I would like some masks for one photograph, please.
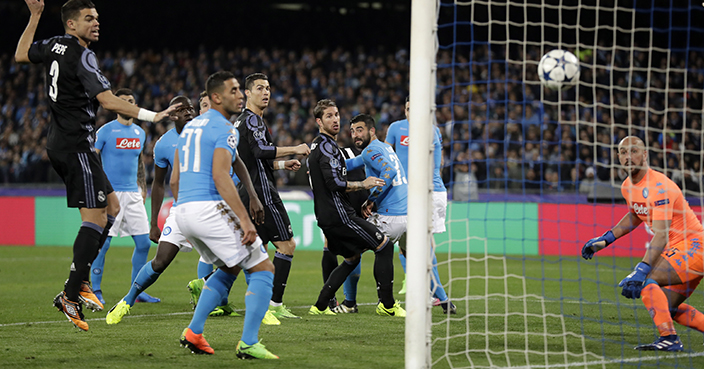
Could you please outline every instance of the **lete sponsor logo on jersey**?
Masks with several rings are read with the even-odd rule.
[[[141,143],[139,139],[140,138],[117,138],[116,141],[116,148],[119,149],[140,149],[141,147]]]
[[[402,135],[401,137],[400,144],[403,146],[409,146],[409,136],[405,135]]]
[[[648,209],[645,203],[635,202],[634,201],[632,208],[633,208],[633,212],[637,215],[648,215]]]

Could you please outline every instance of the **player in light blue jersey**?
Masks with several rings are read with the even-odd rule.
[[[388,237],[392,244],[400,240],[405,235],[407,223],[407,204],[408,186],[405,172],[392,148],[376,138],[375,120],[368,114],[359,114],[350,121],[351,136],[356,148],[361,149],[361,154],[351,159],[346,160],[347,170],[351,171],[364,166],[367,177],[376,177],[384,180],[384,185],[371,190],[368,198],[362,205],[361,214],[365,217]],[[353,313],[357,311],[356,300],[357,283],[361,272],[361,266],[357,265],[355,269],[347,278],[344,284],[345,290],[345,300],[331,310],[336,313]],[[375,206],[377,211],[372,212]]]
[[[105,124],[97,131],[95,148],[102,158],[103,168],[114,189],[120,203],[120,210],[99,253],[92,264],[92,281],[96,297],[104,304],[101,286],[106,253],[109,249],[112,236],[132,236],[135,243],[135,247],[132,258],[132,269],[131,282],[133,282],[137,274],[147,261],[147,256],[150,248],[148,219],[144,204],[146,197],[146,186],[144,164],[142,158],[142,151],[145,140],[145,134],[141,127],[133,123],[134,119],[118,113],[117,119]],[[133,92],[128,89],[118,89],[114,95],[132,104],[136,104]],[[136,300],[142,302],[157,302],[161,300],[142,293]]]
[[[217,72],[207,79],[206,88],[211,104],[211,109],[187,124],[181,133],[175,159],[171,182],[173,188],[177,188],[176,222],[183,234],[207,262],[215,264],[218,268],[206,282],[189,326],[183,332],[180,343],[195,353],[214,354],[213,350],[203,336],[204,325],[209,313],[228,295],[231,287],[240,271],[244,269],[250,273],[249,284],[245,297],[246,311],[242,336],[236,348],[236,355],[241,358],[279,359],[259,342],[258,333],[263,318],[267,311],[273,288],[274,268],[240,198],[231,177],[232,164],[237,156],[237,142],[233,127],[227,118],[240,110],[244,98],[238,82],[230,72]]]
[[[182,234],[175,220],[175,215],[176,200],[172,206],[162,232],[158,226],[158,218],[163,200],[165,189],[164,185],[169,169],[173,169],[174,156],[180,134],[186,124],[194,118],[195,110],[190,100],[184,96],[177,96],[171,100],[170,105],[180,104],[182,105],[168,116],[174,123],[174,127],[161,136],[154,147],[155,177],[152,186],[152,217],[150,233],[150,239],[158,245],[155,257],[140,270],[127,295],[109,310],[105,320],[109,324],[116,324],[120,322],[125,314],[129,313],[138,295],[154,283],[177,255],[179,251],[188,252],[192,251],[192,246]],[[234,316],[240,316],[234,310],[233,306],[224,299],[221,305],[211,312],[211,316],[223,315]],[[261,223],[263,219],[263,207],[260,202],[252,202],[249,208],[256,223]],[[238,158],[233,165],[233,173],[239,173],[244,179],[248,178],[248,174],[243,162]],[[249,180],[251,193],[255,193],[254,188]],[[212,268],[212,264],[202,262],[208,265]]]
[[[446,229],[445,225],[447,201],[447,193],[440,172],[442,165],[442,137],[438,128],[434,126],[433,153],[434,164],[433,179],[433,211],[432,215],[433,229],[433,233],[444,233]],[[394,122],[388,128],[385,142],[393,147],[404,169],[408,172],[409,126],[408,118],[410,106],[408,97],[405,106],[405,111],[406,119]],[[434,304],[442,307],[445,313],[456,314],[456,307],[449,299],[440,281],[439,274],[437,268],[437,259],[434,252],[435,246],[433,237],[431,238],[433,254],[433,279],[431,279],[431,288],[434,292]],[[405,237],[400,241],[403,245],[401,254],[399,255],[404,272],[406,271],[406,259],[404,254],[405,246]],[[401,294],[405,293],[406,287],[404,278]]]

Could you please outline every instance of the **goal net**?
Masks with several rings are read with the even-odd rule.
[[[677,354],[633,350],[634,346],[653,342],[659,334],[641,300],[627,300],[617,285],[642,258],[651,237],[643,225],[587,262],[580,257],[583,244],[614,226],[628,211],[619,189],[627,175],[617,161],[616,146],[623,137],[636,135],[645,141],[650,167],[667,175],[680,186],[696,214],[701,218],[702,186],[702,113],[704,8],[697,2],[625,1],[449,1],[438,1],[437,24],[436,119],[444,140],[443,175],[452,201],[448,208],[448,232],[435,236],[441,283],[458,309],[457,315],[445,315],[433,309],[430,363],[437,368],[560,367],[704,367],[702,333],[676,324],[685,352]],[[581,75],[578,85],[562,92],[543,88],[536,73],[539,59],[553,48],[571,51],[580,59]],[[687,303],[702,309],[703,294],[697,290]]]

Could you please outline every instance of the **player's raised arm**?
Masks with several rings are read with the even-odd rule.
[[[15,61],[18,63],[30,63],[29,54],[29,50],[34,38],[35,33],[44,8],[44,0],[25,0],[30,11],[30,19],[24,31],[21,36],[16,49],[15,56]]]
[[[105,109],[143,121],[152,122],[158,122],[168,117],[170,113],[178,108],[181,104],[175,104],[160,112],[154,112],[129,103],[117,97],[110,90],[106,90],[96,95],[96,96],[101,106]]]

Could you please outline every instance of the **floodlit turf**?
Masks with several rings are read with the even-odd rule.
[[[376,290],[372,275],[373,254],[365,254],[359,290],[360,313],[334,316],[310,316],[306,314],[322,286],[319,251],[297,251],[284,301],[301,320],[283,320],[281,326],[262,326],[260,337],[267,348],[282,358],[277,361],[241,361],[235,357],[235,347],[240,337],[243,317],[219,317],[207,319],[205,336],[215,351],[214,356],[193,355],[177,343],[192,314],[186,283],[195,276],[198,254],[181,254],[148,293],[163,300],[158,304],[137,304],[119,325],[109,326],[103,321],[106,311],[126,293],[129,286],[131,248],[113,247],[107,256],[103,286],[106,308],[102,313],[85,312],[90,328],[90,332],[79,332],[50,303],[67,277],[71,254],[69,247],[0,247],[0,343],[0,368],[51,368],[62,367],[119,368],[123,367],[156,368],[198,367],[217,368],[247,367],[286,368],[401,368],[404,360],[404,320],[375,315]],[[448,291],[458,307],[458,314],[445,320],[438,306],[433,309],[434,328],[433,355],[434,367],[517,367],[528,365],[532,367],[603,367],[662,367],[703,368],[702,334],[677,326],[685,347],[685,353],[671,354],[640,353],[632,349],[633,345],[654,341],[656,331],[640,301],[633,302],[620,296],[614,285],[630,271],[632,260],[607,258],[586,262],[573,258],[524,259],[520,257],[482,259],[482,255],[471,254],[471,260],[456,254],[448,264],[445,255],[440,255],[442,280],[447,283],[449,263],[452,284]],[[242,310],[245,282],[242,277],[236,281],[230,296]],[[696,292],[689,303],[698,308],[704,307],[702,293]],[[396,259],[396,292],[400,287],[402,271]],[[503,277],[505,269],[511,276]]]

